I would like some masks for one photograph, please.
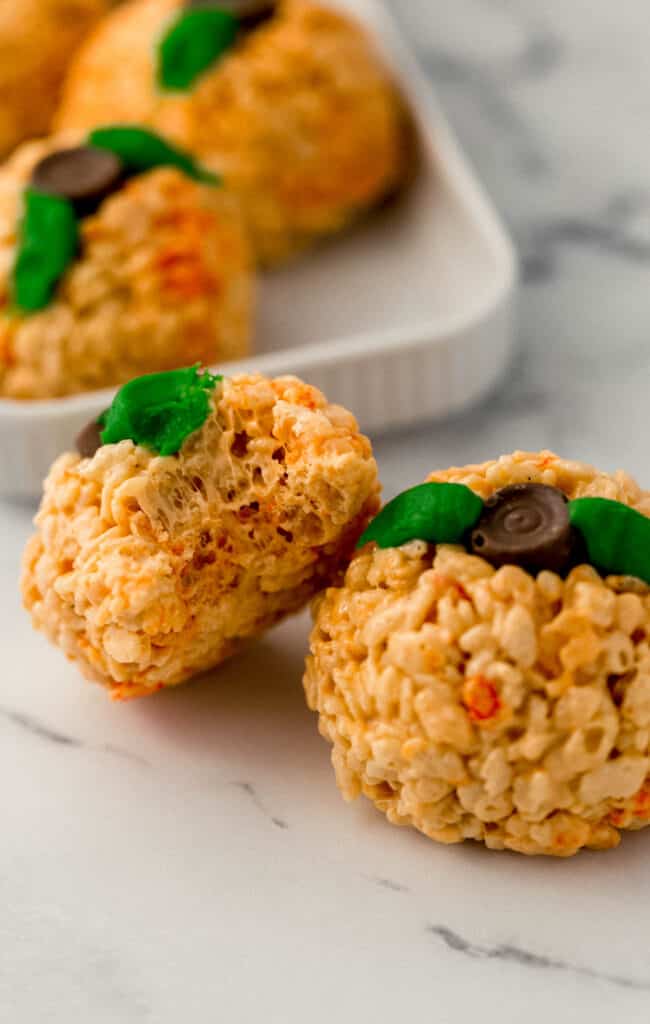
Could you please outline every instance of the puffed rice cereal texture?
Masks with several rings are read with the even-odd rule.
[[[78,55],[69,75],[57,122],[61,129],[84,129],[100,122],[128,119],[146,122],[197,152],[209,166],[223,174],[228,185],[241,196],[259,263],[271,265],[286,261],[319,237],[337,232],[399,185],[410,161],[410,136],[402,100],[363,28],[345,15],[305,0],[283,0],[274,19],[246,37],[212,69],[203,74],[190,94],[164,93],[155,86],[155,43],[181,4],[181,0],[134,0],[105,19]]]
[[[80,221],[81,253],[61,279],[50,304],[37,312],[20,315],[12,305],[12,271],[18,243],[23,191],[37,162],[50,151],[79,143],[79,137],[63,136],[24,144],[0,170],[0,395],[16,399],[51,398],[120,384],[142,373],[179,367],[199,361],[207,364],[248,354],[254,304],[254,277],[251,250],[237,200],[224,189],[199,184],[176,169],[161,167],[131,179],[103,202],[95,214]]]
[[[4,156],[22,140],[48,131],[59,97],[60,88],[71,57],[88,32],[111,5],[110,0],[4,0],[0,5],[0,156]]]
[[[348,561],[356,540],[379,506],[377,473],[369,441],[360,434],[354,417],[341,407],[328,404],[320,392],[292,377],[270,380],[255,376],[226,379],[213,396],[211,413],[202,428],[188,437],[178,456],[161,457],[128,441],[102,447],[88,460],[69,453],[59,458],[48,475],[34,535],[23,554],[22,594],[34,624],[75,661],[86,677],[106,685],[115,699],[144,696],[219,664],[246,638],[257,635],[287,615],[300,609],[317,591],[335,580]]]
[[[650,588],[630,577],[602,577],[588,564],[573,569],[566,579],[545,570],[535,578],[514,565],[497,569],[460,547],[413,541],[398,548],[381,550],[369,543],[354,557],[341,586],[329,589],[314,601],[315,622],[304,683],[309,706],[319,714],[320,733],[330,742],[338,786],[347,800],[365,794],[395,824],[412,826],[442,844],[476,839],[492,849],[566,857],[585,847],[604,849],[617,846],[622,829],[641,829],[650,823]],[[650,516],[650,494],[622,471],[611,475],[547,452],[516,452],[493,461],[431,474],[430,480],[464,483],[485,499],[510,483],[537,482],[560,488],[568,497],[599,496],[620,501]]]

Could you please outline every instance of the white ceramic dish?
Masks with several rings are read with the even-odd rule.
[[[261,283],[257,351],[250,359],[226,365],[228,372],[294,373],[323,389],[329,399],[352,408],[364,429],[375,433],[423,419],[443,417],[478,399],[494,385],[508,361],[513,343],[512,309],[516,278],[516,260],[513,247],[496,214],[467,165],[434,98],[430,86],[381,0],[336,0],[369,24],[410,101],[420,138],[421,160],[418,176],[407,194],[346,236],[333,240],[297,264],[267,277]],[[67,398],[30,403],[0,400],[0,496],[29,498],[40,494],[42,480],[55,456],[70,447],[80,427],[110,404],[112,389]]]

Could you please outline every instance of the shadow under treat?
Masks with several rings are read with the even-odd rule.
[[[233,784],[244,788],[262,772],[281,777],[296,773],[303,780],[310,775],[331,773],[326,749],[318,734],[316,719],[306,706],[301,682],[308,645],[307,637],[308,625],[304,615],[283,624],[258,642],[252,641],[227,662],[187,683],[133,704],[133,709],[147,731],[156,733],[164,743],[182,753],[217,763]]]

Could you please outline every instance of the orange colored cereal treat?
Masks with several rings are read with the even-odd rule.
[[[331,743],[337,782],[346,800],[365,794],[394,824],[411,825],[438,842],[482,841],[491,849],[567,857],[584,847],[604,849],[618,845],[621,829],[639,829],[650,823],[650,495],[622,472],[611,475],[552,454],[516,452],[493,461],[432,474],[426,483],[390,502],[368,527],[342,584],[319,595],[314,602],[314,626],[304,683],[309,706],[319,714],[320,733]]]
[[[404,104],[366,30],[343,13],[305,0],[247,3],[223,0],[208,5],[180,0],[132,0],[108,15],[80,52],[70,71],[56,124],[62,130],[86,130],[99,122],[129,119],[150,125],[198,154],[240,197],[259,263],[269,266],[288,260],[317,239],[339,231],[400,185],[407,169],[410,148]]]
[[[7,154],[22,140],[47,132],[57,104],[61,87],[69,62],[82,41],[111,5],[111,0],[6,0],[0,6],[0,156]]]
[[[17,399],[51,398],[120,384],[143,372],[169,369],[198,361],[209,363],[244,356],[248,351],[253,311],[254,283],[250,247],[237,202],[217,179],[185,152],[139,126],[116,126],[96,128],[86,136],[55,137],[22,145],[0,172],[0,396]]]
[[[151,694],[219,664],[247,640],[303,607],[317,591],[335,581],[347,563],[361,532],[378,509],[379,485],[371,447],[350,412],[328,403],[320,392],[290,376],[272,380],[257,376],[222,379],[194,367],[136,378],[118,392],[109,410],[79,436],[77,453],[63,454],[52,467],[36,522],[37,531],[24,552],[22,595],[33,622],[91,679],[104,685],[116,700]]]

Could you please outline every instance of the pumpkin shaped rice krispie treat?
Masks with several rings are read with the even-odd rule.
[[[89,678],[105,685],[115,699],[145,696],[219,664],[245,639],[258,634],[302,606],[343,569],[362,530],[379,506],[376,467],[368,440],[360,434],[354,417],[342,408],[328,403],[320,392],[292,377],[269,380],[258,376],[221,379],[192,368],[138,378],[121,389],[108,411],[79,436],[79,453],[62,455],[51,469],[36,522],[37,529],[24,554],[22,593],[33,621]]]
[[[142,372],[178,367],[199,360],[207,363],[243,356],[248,350],[253,308],[253,275],[250,249],[236,200],[190,156],[149,131],[133,126],[110,126],[96,129],[83,139],[55,138],[23,145],[0,170],[0,396],[19,399],[50,398],[120,384]]]
[[[549,453],[515,453],[491,462],[431,474],[427,483],[398,496],[370,525],[341,585],[323,592],[314,603],[315,621],[305,679],[308,704],[319,714],[320,732],[331,744],[337,782],[347,800],[364,793],[394,824],[411,825],[441,843],[480,840],[490,848],[567,857],[583,847],[603,849],[618,845],[621,829],[641,829],[650,823],[650,495],[623,473],[609,474]]]
[[[80,52],[69,74],[57,122],[60,129],[84,130],[98,123],[128,118],[149,124],[197,153],[206,164],[223,175],[227,185],[240,195],[259,262],[269,265],[284,262],[317,238],[337,232],[401,184],[408,160],[408,135],[402,101],[364,29],[349,17],[306,0],[132,0],[105,19]]]
[[[6,155],[21,140],[47,132],[58,101],[60,88],[70,59],[84,37],[111,5],[110,0],[4,0],[0,5],[0,156]]]

